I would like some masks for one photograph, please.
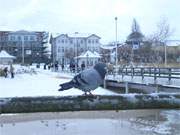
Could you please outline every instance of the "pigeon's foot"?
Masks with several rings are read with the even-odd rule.
[[[90,92],[86,92],[82,95],[87,96],[95,96]]]

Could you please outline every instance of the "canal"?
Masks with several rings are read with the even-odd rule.
[[[127,135],[180,135],[180,110],[163,110],[154,109],[150,110],[131,110],[109,111],[83,111],[67,112],[45,113],[37,113],[15,114],[0,114],[0,135],[60,135],[58,134],[65,135],[101,135],[118,135],[122,134]]]

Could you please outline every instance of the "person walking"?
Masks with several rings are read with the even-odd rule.
[[[11,79],[12,78],[14,78],[14,68],[11,63],[10,68]]]
[[[64,70],[64,64],[63,62],[61,66],[62,70],[63,72]]]
[[[86,68],[85,67],[84,61],[81,65],[81,69],[82,71]]]
[[[7,78],[8,74],[8,67],[6,67],[3,69],[4,75],[4,77]]]

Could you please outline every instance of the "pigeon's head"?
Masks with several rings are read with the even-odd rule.
[[[99,63],[95,65],[94,68],[100,75],[102,78],[103,80],[105,77],[106,72],[107,74],[107,67],[105,63]]]

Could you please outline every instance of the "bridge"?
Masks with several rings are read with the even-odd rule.
[[[111,89],[116,89],[116,93],[117,92],[121,91],[118,89],[124,90],[127,94],[131,89],[131,92],[140,92],[147,93],[160,92],[158,91],[165,92],[180,92],[180,68],[163,68],[145,67],[147,68],[142,67],[140,68],[119,68],[118,72],[116,75],[114,71],[108,72],[108,75],[106,76],[105,87],[107,87]]]

